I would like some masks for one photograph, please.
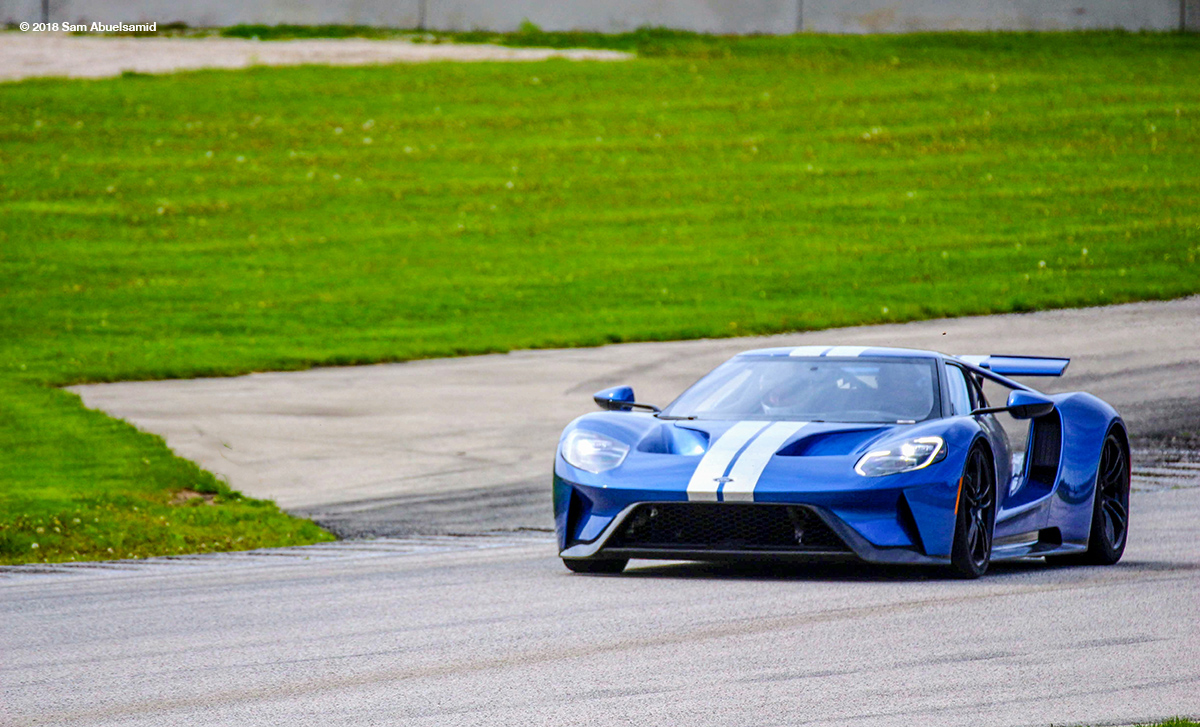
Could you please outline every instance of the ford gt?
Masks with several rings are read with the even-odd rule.
[[[562,434],[555,459],[553,495],[557,543],[565,567],[582,573],[619,573],[631,559],[706,560],[847,559],[878,563],[937,565],[960,577],[979,578],[996,561],[1044,556],[1050,562],[1112,564],[1121,558],[1128,536],[1130,461],[1127,427],[1112,406],[1085,392],[1045,395],[1009,377],[1062,376],[1070,359],[1007,355],[961,356],[898,348],[804,346],[745,351],[710,372],[663,409],[636,400],[632,387],[613,387],[593,395],[601,410],[571,421]],[[1003,411],[1029,429],[1023,453],[1015,451],[997,415]],[[1009,390],[1004,406],[995,406],[985,398],[985,380]]]

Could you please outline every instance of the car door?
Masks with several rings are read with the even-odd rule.
[[[975,417],[990,445],[994,456],[994,468],[996,479],[997,514],[1002,512],[1012,475],[1011,450],[1008,437],[1002,426],[992,414],[983,414]],[[954,363],[946,363],[946,377],[951,410],[951,416],[965,416],[977,409],[986,406],[987,402],[979,385],[968,371]]]

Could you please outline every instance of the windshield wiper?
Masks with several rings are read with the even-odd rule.
[[[694,416],[672,416],[668,415],[656,414],[656,418],[659,418],[665,420],[694,420],[698,417]]]

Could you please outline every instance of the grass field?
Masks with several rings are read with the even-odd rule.
[[[1172,297],[1200,292],[1200,38],[1174,35],[963,35],[726,39],[644,33],[629,40],[643,57],[627,63],[441,64],[336,69],[309,67],[83,81],[37,80],[0,86],[0,562],[125,556],[313,541],[328,535],[263,503],[239,498],[208,474],[170,455],[160,440],[82,408],[76,396],[51,388],[78,382],[198,376],[622,341],[720,336]],[[182,500],[181,489],[220,494]]]

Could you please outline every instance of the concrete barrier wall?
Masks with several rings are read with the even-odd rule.
[[[587,30],[618,33],[646,26],[661,26],[701,32],[729,34],[783,34],[803,31],[837,33],[887,33],[948,30],[1069,30],[1114,28],[1166,31],[1182,29],[1200,30],[1200,0],[49,0],[51,20],[71,23],[156,21],[161,23],[184,22],[191,26],[207,27],[251,23],[274,24],[356,24],[403,28],[424,27],[437,30],[515,30],[526,19],[547,30]],[[42,12],[42,0],[0,0],[0,23],[39,22]]]
[[[1183,0],[1181,11],[1181,27],[1185,30],[1193,32],[1200,32],[1200,0]]]
[[[428,0],[428,28],[443,30],[464,30],[483,29],[505,31],[516,30],[526,18],[546,30],[598,30],[606,32],[630,31],[642,27],[664,27],[708,33],[735,34],[785,34],[797,32],[801,0]]]
[[[192,27],[218,27],[241,24],[346,24],[404,28],[416,28],[421,22],[420,12],[421,0],[49,0],[51,21],[77,23],[156,22],[160,23],[183,22]],[[0,0],[0,22],[38,22],[41,16],[41,0]],[[504,0],[495,0],[502,5]]]
[[[1171,31],[1180,29],[1181,13],[1180,0],[842,0],[805,0],[803,23],[806,31],[837,33],[892,33],[955,30],[1004,30],[1037,31],[1112,29]]]
[[[41,0],[0,0],[0,23],[41,22]]]

